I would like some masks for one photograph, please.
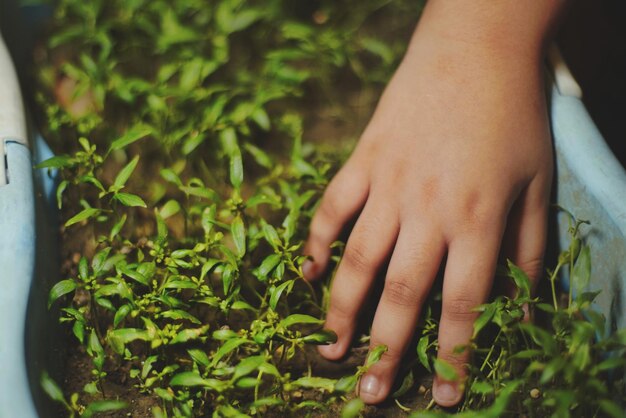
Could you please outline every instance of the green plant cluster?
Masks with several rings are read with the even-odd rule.
[[[150,0],[60,0],[39,74],[43,132],[64,153],[45,162],[39,167],[61,170],[57,198],[64,217],[63,240],[83,242],[83,252],[49,293],[49,306],[59,306],[63,323],[67,324],[80,348],[92,359],[91,381],[79,392],[67,396],[47,374],[41,378],[45,391],[73,417],[88,417],[100,412],[127,413],[130,399],[119,399],[107,392],[114,371],[123,370],[135,390],[154,398],[153,417],[335,416],[356,417],[364,412],[364,404],[351,396],[361,375],[385,352],[381,346],[371,352],[364,366],[339,379],[318,374],[310,365],[311,346],[333,342],[335,334],[321,328],[328,295],[326,283],[312,285],[302,278],[302,246],[315,205],[345,154],[341,147],[303,141],[311,96],[337,102],[342,94],[335,86],[348,81],[363,87],[389,79],[407,41],[375,34],[407,30],[417,19],[419,8],[414,2],[380,0],[295,2],[287,0]],[[595,339],[603,321],[588,307],[593,296],[579,291],[563,309],[557,302],[547,305],[530,297],[527,277],[512,264],[507,270],[520,291],[515,298],[499,297],[483,307],[475,326],[474,357],[463,413],[475,416],[549,416],[616,416],[624,396],[613,393],[606,372],[623,370],[624,335]],[[437,307],[433,302],[417,332],[422,333],[409,365],[453,378],[448,364],[436,361]],[[577,283],[589,280],[589,251],[579,242],[577,223],[572,246],[558,265],[576,272]],[[547,329],[522,321],[525,306],[545,312]],[[78,109],[58,98],[60,79],[72,85],[71,102],[82,102]],[[413,372],[393,396],[400,399],[412,390]],[[336,243],[334,261],[340,256],[342,243]],[[415,416],[439,414],[444,412],[427,411]],[[618,356],[601,358],[613,350]],[[558,272],[551,276],[553,290]]]
[[[303,117],[292,109],[305,107],[300,98],[307,89],[328,89],[332,80],[347,77],[367,83],[388,77],[404,46],[392,47],[363,33],[363,21],[372,14],[403,14],[381,1],[364,1],[352,10],[332,2],[317,3],[315,9],[296,7],[289,1],[121,1],[115,2],[66,0],[58,4],[55,27],[48,41],[49,63],[38,73],[42,87],[39,99],[45,114],[43,129],[48,137],[71,152],[49,159],[39,167],[62,170],[56,199],[66,215],[64,239],[78,239],[95,248],[80,257],[70,277],[57,283],[50,291],[49,305],[63,302],[61,321],[70,325],[74,336],[93,361],[92,381],[67,399],[47,375],[43,380],[45,390],[75,417],[128,406],[124,399],[106,399],[106,383],[112,369],[125,368],[135,387],[159,400],[153,416],[240,416],[322,411],[354,389],[359,374],[340,381],[314,376],[310,369],[292,373],[287,366],[297,356],[306,356],[305,346],[328,343],[337,337],[322,328],[323,303],[309,283],[303,280],[301,247],[312,211],[340,158],[321,154],[315,147],[302,143]],[[84,106],[76,112],[54,95],[61,79],[72,83],[71,101],[83,101]],[[378,61],[378,71],[362,72],[366,60]]]

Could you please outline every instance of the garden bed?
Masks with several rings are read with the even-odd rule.
[[[363,329],[352,355],[343,364],[325,362],[315,354],[315,345],[333,341],[334,335],[321,327],[328,296],[328,283],[309,284],[303,280],[301,246],[316,202],[368,118],[380,90],[398,62],[417,12],[403,2],[315,3],[296,7],[284,1],[270,1],[262,8],[239,1],[221,1],[213,8],[189,2],[84,2],[61,0],[47,47],[38,50],[40,126],[58,154],[39,166],[62,170],[57,196],[62,215],[62,279],[50,292],[49,305],[60,308],[69,348],[65,375],[43,376],[45,391],[59,403],[59,414],[85,417],[98,412],[112,416],[162,417],[167,416],[400,416],[406,410],[424,415],[433,414],[429,388],[433,367],[446,374],[445,364],[435,364],[438,291],[424,313],[394,398],[380,408],[365,407],[354,396],[354,387],[367,366],[368,329]],[[547,302],[530,298],[527,278],[513,265],[506,272],[519,288],[516,299],[499,296],[485,307],[476,325],[476,347],[466,399],[460,409],[479,416],[567,414],[578,416],[599,413],[616,416],[624,402],[623,386],[607,378],[609,370],[623,371],[624,334],[603,335],[604,323],[589,307],[593,295],[588,293],[590,250],[580,240],[587,225],[564,213],[561,221],[572,226],[556,271],[550,276]],[[561,302],[554,296],[559,270],[573,266],[575,294]],[[541,326],[522,323],[524,303],[537,310]],[[341,256],[342,243],[336,243],[334,261]],[[370,354],[370,363],[382,354],[383,347]],[[373,35],[383,26],[387,29],[382,40]],[[619,357],[603,358],[611,350]]]

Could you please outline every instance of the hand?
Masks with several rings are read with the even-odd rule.
[[[304,253],[313,257],[304,267],[306,278],[317,279],[326,269],[330,254],[329,247],[347,223],[357,217],[332,285],[326,327],[338,333],[337,343],[320,347],[320,354],[329,359],[340,359],[348,350],[355,331],[355,323],[377,273],[388,263],[384,288],[372,323],[370,348],[384,343],[389,349],[361,380],[360,397],[369,404],[384,400],[390,392],[401,359],[415,331],[419,313],[442,262],[445,260],[442,313],[440,323],[438,357],[453,365],[461,379],[452,383],[435,376],[433,397],[441,406],[453,406],[460,401],[469,353],[454,354],[455,347],[469,343],[477,314],[472,309],[485,302],[490,294],[499,253],[521,267],[534,282],[540,276],[546,237],[546,219],[552,172],[552,154],[541,68],[541,54],[500,47],[498,42],[487,44],[441,35],[431,24],[442,7],[429,5],[404,60],[383,95],[371,121],[349,160],[329,185],[313,219]]]

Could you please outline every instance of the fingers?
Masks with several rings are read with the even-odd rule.
[[[543,266],[543,259],[547,238],[547,221],[549,197],[548,192],[541,182],[535,181],[518,199],[509,216],[508,224],[504,239],[502,252],[505,258],[509,259],[527,274],[531,282],[531,289],[534,289],[542,274]],[[514,284],[509,281],[507,285],[509,295],[514,297]]]
[[[340,359],[349,347],[354,331],[356,319],[374,279],[381,266],[387,259],[395,243],[398,233],[397,217],[382,204],[370,199],[366,205],[350,235],[343,257],[331,286],[330,301],[325,327],[336,332],[338,339],[336,343],[328,346],[320,346],[319,351],[325,357],[332,360]]]
[[[469,350],[465,350],[461,353],[455,353],[455,348],[469,343],[473,332],[473,323],[477,316],[473,309],[484,302],[488,297],[493,281],[503,226],[498,225],[487,228],[489,232],[478,231],[457,238],[449,244],[448,257],[444,274],[442,312],[440,323],[438,358],[452,365],[459,378],[455,381],[447,381],[436,375],[433,386],[433,397],[440,406],[448,407],[456,405],[461,399],[463,394],[463,383],[466,376],[465,366],[469,358]]]
[[[307,260],[302,267],[305,278],[311,280],[319,278],[326,268],[330,257],[330,246],[338,237],[345,224],[351,220],[364,205],[368,194],[368,183],[364,177],[350,169],[349,162],[329,184],[311,222],[309,236],[305,245],[304,254],[311,256],[313,260]]]
[[[418,226],[411,227],[405,224],[402,228],[390,263],[382,295],[374,319],[371,332],[371,348],[384,344],[388,349],[379,362],[373,365],[361,381],[359,391],[360,399],[369,404],[381,402],[387,397],[392,387],[402,357],[415,332],[415,327],[421,308],[436,275],[445,250],[444,242],[440,234],[436,234],[434,230]]]

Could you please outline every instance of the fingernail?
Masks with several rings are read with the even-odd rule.
[[[437,403],[443,406],[452,406],[456,404],[459,400],[459,394],[455,387],[450,383],[445,382],[436,385],[433,389],[433,397]]]
[[[314,263],[310,260],[306,260],[303,264],[302,266],[302,270],[303,274],[306,279],[310,279],[313,278],[315,271],[315,267]]]
[[[368,397],[375,397],[378,395],[381,386],[378,378],[373,375],[367,375],[362,378],[359,388],[359,393],[367,396]]]
[[[327,357],[334,358],[334,354],[337,349],[337,343],[333,343],[335,344],[323,345],[318,346],[318,351],[323,357]]]

